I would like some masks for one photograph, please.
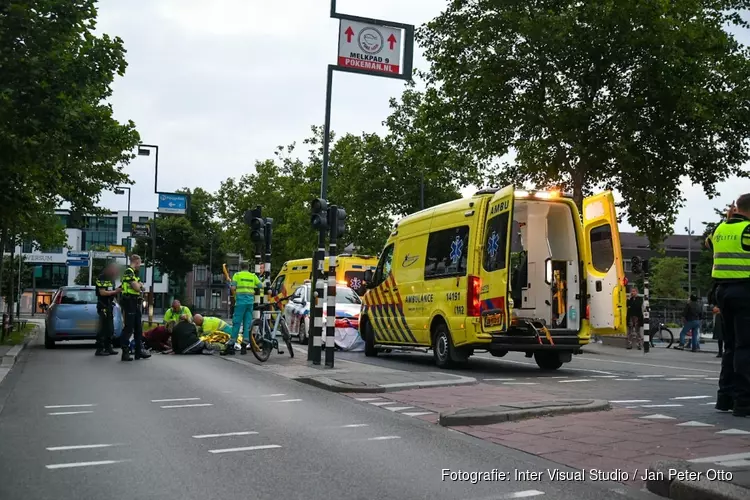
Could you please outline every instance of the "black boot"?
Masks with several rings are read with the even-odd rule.
[[[732,397],[728,395],[724,394],[718,394],[715,409],[722,411],[731,411],[734,406],[734,402]]]
[[[95,356],[108,356],[108,353],[104,350],[101,348],[97,348],[95,352]]]
[[[732,415],[736,417],[750,417],[750,406],[746,406],[740,407],[735,405],[734,409],[733,410]]]
[[[242,355],[246,355],[247,353],[247,343],[242,342],[241,345],[240,354]]]
[[[121,361],[133,361],[133,358],[131,357],[129,348],[126,345],[126,347],[122,349],[122,352]]]
[[[219,353],[223,356],[227,356],[228,355],[232,356],[235,355],[235,342],[231,341],[226,344],[226,345],[225,349]]]
[[[151,354],[141,349],[137,349],[135,355],[135,359],[147,359],[151,357]]]
[[[119,352],[115,350],[114,350],[112,346],[108,346],[105,350],[104,352],[108,355],[115,355],[119,354]]]
[[[718,358],[722,358],[723,357],[723,353],[720,351],[717,355],[716,357]]]

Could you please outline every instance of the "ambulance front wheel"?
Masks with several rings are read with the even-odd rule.
[[[375,347],[375,334],[374,330],[370,321],[366,321],[364,328],[365,352],[365,357],[375,357],[378,355],[378,351]]]
[[[557,352],[543,351],[534,353],[534,357],[537,364],[542,370],[556,370],[560,368],[563,364],[562,356]]]

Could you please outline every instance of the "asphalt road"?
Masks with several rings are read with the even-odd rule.
[[[53,352],[38,345],[28,348],[0,387],[0,498],[45,500],[158,499],[181,500],[215,498],[229,499],[447,499],[484,500],[539,497],[561,500],[649,498],[653,496],[609,482],[513,481],[513,471],[543,471],[561,467],[531,455],[489,443],[409,417],[362,405],[351,399],[209,356],[155,356],[149,360],[121,363],[118,358],[94,358],[91,345],[64,344]],[[473,483],[441,480],[443,469],[479,472],[495,469],[511,475],[511,480]]]
[[[466,366],[450,372],[473,377],[490,384],[517,386],[570,398],[582,397],[609,400],[615,406],[630,407],[679,420],[703,423],[728,428],[750,431],[750,418],[740,418],[714,410],[721,361],[712,354],[662,349],[652,349],[647,355],[641,351],[595,345],[591,345],[590,353],[574,356],[572,361],[555,372],[540,371],[533,359],[526,358],[520,353],[511,353],[501,358],[494,358],[486,353],[476,353]],[[336,353],[339,358],[410,371],[436,371],[431,352],[429,354],[415,353],[401,353],[381,354],[376,358],[367,358],[361,353]]]

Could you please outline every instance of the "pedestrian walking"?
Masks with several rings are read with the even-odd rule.
[[[714,294],[723,318],[723,333],[724,346],[717,398],[716,409],[722,411],[733,410],[733,416],[744,417],[750,416],[750,192],[739,197],[727,212],[727,220],[718,225],[708,242],[713,251],[713,262],[712,277],[716,286]]]
[[[140,279],[139,272],[141,264],[141,257],[133,253],[130,257],[130,266],[126,268],[121,278],[122,298],[122,306],[125,317],[125,325],[121,338],[122,354],[121,361],[132,361],[133,359],[130,355],[130,350],[128,347],[131,335],[133,335],[135,342],[135,359],[146,359],[152,356],[143,349],[142,334],[142,298],[143,284]]]
[[[712,332],[714,340],[716,340],[718,345],[718,352],[717,357],[720,358],[723,356],[723,318],[720,311],[720,307],[714,306],[713,309],[713,332]]]
[[[112,347],[112,341],[114,334],[114,300],[116,295],[121,292],[121,287],[115,287],[115,280],[117,276],[117,265],[110,262],[96,280],[97,311],[99,318],[99,323],[96,340],[95,356],[106,356],[119,354]]]
[[[634,341],[637,343],[638,350],[641,350],[643,346],[643,338],[642,329],[644,322],[644,317],[643,298],[639,296],[639,292],[637,286],[632,286],[630,296],[627,300],[627,322],[628,326],[627,349],[631,349]]]
[[[243,331],[243,341],[241,345],[241,354],[247,354],[247,343],[249,338],[253,316],[253,311],[255,290],[261,287],[261,281],[254,273],[249,272],[249,263],[245,262],[240,264],[240,271],[235,273],[230,284],[236,298],[234,312],[232,320],[232,333],[225,352],[229,355],[234,355],[234,348],[241,327]]]
[[[692,352],[697,352],[700,346],[700,329],[701,309],[696,295],[691,295],[690,298],[683,311],[683,327],[680,333],[679,345],[676,347],[679,349],[683,349],[688,347],[686,344],[686,337],[688,332],[692,330],[691,348]]]

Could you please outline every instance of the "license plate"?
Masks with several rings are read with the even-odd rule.
[[[501,326],[503,321],[503,315],[499,313],[494,314],[489,314],[484,316],[484,323],[485,327],[490,327]]]

